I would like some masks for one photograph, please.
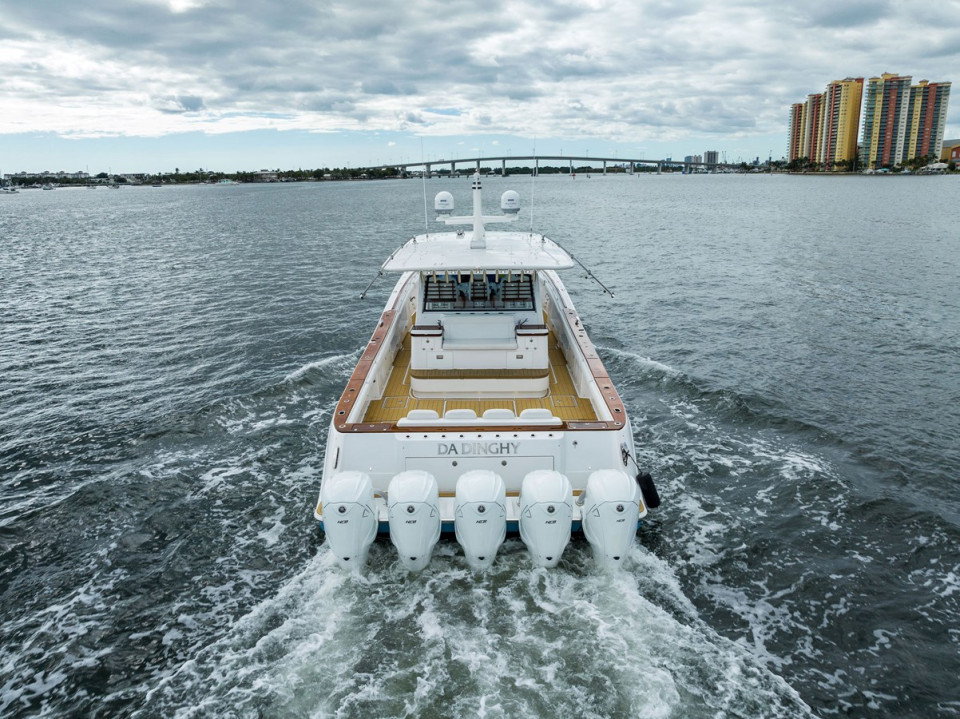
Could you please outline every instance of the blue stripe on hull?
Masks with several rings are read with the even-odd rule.
[[[455,533],[455,527],[453,522],[441,522],[441,533],[451,535]],[[519,521],[507,521],[507,533],[515,534],[519,532]],[[379,522],[378,529],[378,535],[389,536],[389,522]],[[581,521],[574,521],[571,528],[573,532],[578,532],[582,530],[582,525]],[[322,531],[324,528],[323,521],[318,521],[318,525]],[[637,531],[642,525],[642,520],[638,520],[637,525]]]

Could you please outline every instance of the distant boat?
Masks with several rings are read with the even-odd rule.
[[[0,193],[7,194],[14,194],[19,191],[8,182],[6,185],[3,184],[2,175],[0,175]]]
[[[110,186],[111,189],[118,189],[120,188],[120,184],[117,182],[113,182]]]
[[[51,190],[55,189],[53,185],[49,183],[45,183],[42,187],[41,189],[44,190]]]

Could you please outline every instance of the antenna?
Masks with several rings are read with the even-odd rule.
[[[535,188],[535,183],[538,166],[538,162],[536,154],[536,139],[534,136],[533,151],[534,166],[531,171],[531,191],[530,214],[531,223],[530,224],[530,232],[533,233],[534,227]]]
[[[472,175],[473,212],[470,216],[451,216],[450,213],[453,209],[453,199],[449,192],[439,192],[435,199],[435,207],[438,213],[437,221],[441,221],[448,225],[459,224],[468,224],[473,226],[470,244],[470,249],[485,249],[485,223],[501,223],[517,221],[517,216],[519,198],[515,193],[505,192],[501,200],[501,210],[504,214],[497,216],[482,215],[481,180],[478,170]],[[458,236],[464,234],[459,230]]]
[[[425,234],[429,234],[428,206],[427,202],[426,181],[426,165],[423,163],[421,172],[423,196],[425,228]],[[421,162],[424,163],[423,143],[423,139],[421,135],[420,139],[421,151]]]

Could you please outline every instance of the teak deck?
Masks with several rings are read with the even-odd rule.
[[[480,417],[485,410],[493,408],[506,408],[518,415],[526,408],[545,408],[564,421],[597,421],[597,416],[589,400],[578,396],[573,385],[563,354],[551,332],[549,336],[549,390],[544,398],[495,398],[419,399],[412,396],[410,382],[411,337],[408,333],[394,361],[392,371],[382,398],[370,402],[363,419],[363,423],[394,423],[414,409],[434,409],[442,417],[445,411],[453,409],[473,409]],[[496,370],[491,370],[489,375],[492,379],[498,376]]]

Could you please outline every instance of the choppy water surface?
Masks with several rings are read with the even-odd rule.
[[[534,225],[584,259],[619,296],[610,302],[576,272],[565,278],[631,414],[640,454],[655,476],[664,502],[641,531],[625,572],[598,573],[584,544],[573,545],[556,571],[532,569],[519,540],[509,539],[493,573],[468,573],[454,543],[442,543],[429,569],[414,577],[401,572],[389,543],[378,543],[363,577],[336,570],[312,520],[330,412],[392,285],[383,279],[365,302],[355,299],[392,248],[423,228],[423,189],[419,181],[25,192],[0,199],[0,708],[2,716],[346,716],[926,717],[960,715],[960,503],[955,476],[960,463],[960,300],[954,178],[813,178],[734,176],[542,178],[535,187]],[[518,189],[527,205],[520,223],[529,225],[530,178],[487,181],[487,190]],[[426,191],[452,190],[462,208],[469,202],[469,183],[433,180]]]

